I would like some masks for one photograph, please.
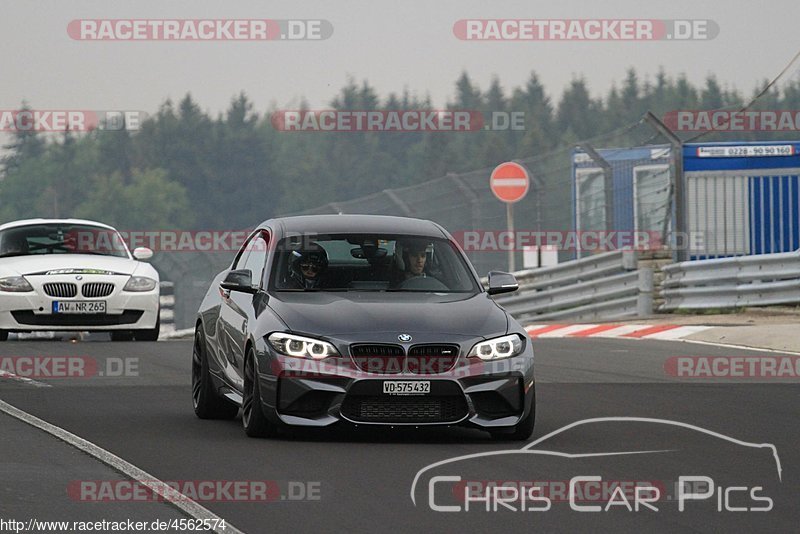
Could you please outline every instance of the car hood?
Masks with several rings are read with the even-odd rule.
[[[484,292],[475,295],[402,292],[387,293],[379,292],[276,292],[270,298],[269,305],[281,318],[292,331],[310,334],[334,336],[338,335],[383,332],[399,333],[427,332],[441,334],[454,334],[485,337],[506,334],[508,326],[508,317]]]
[[[129,275],[135,272],[140,262],[132,259],[109,256],[78,254],[44,254],[40,255],[18,256],[4,258],[0,258],[0,276],[44,274],[49,271],[62,270],[71,270],[88,272],[95,271],[106,271],[121,274]]]

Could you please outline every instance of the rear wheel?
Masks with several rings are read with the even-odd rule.
[[[209,371],[208,362],[201,326],[197,326],[192,358],[192,400],[195,413],[200,419],[233,419],[238,412],[239,407],[231,401],[219,396],[215,390],[212,378]]]
[[[516,425],[507,429],[499,430],[490,432],[493,439],[500,441],[514,441],[527,440],[531,435],[534,429],[535,423],[535,397],[532,397],[528,415]]]
[[[8,339],[9,333],[8,331],[0,330],[0,343],[1,341],[5,341]]]
[[[119,341],[131,341],[134,339],[134,335],[133,331],[127,330],[118,330],[116,331],[111,331],[110,334],[111,340],[116,342]]]
[[[255,354],[251,347],[247,354],[245,363],[242,414],[242,420],[244,429],[246,434],[251,437],[270,437],[276,434],[276,425],[270,423],[264,414],[262,408],[259,382],[255,366]]]

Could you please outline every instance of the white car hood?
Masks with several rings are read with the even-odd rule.
[[[153,267],[133,259],[109,256],[77,254],[46,254],[42,255],[16,256],[4,258],[0,258],[0,277],[5,276],[44,274],[49,271],[66,270],[84,270],[88,271],[95,270],[118,274],[130,275],[139,270],[141,274],[147,275]]]

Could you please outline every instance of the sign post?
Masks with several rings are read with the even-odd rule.
[[[527,170],[520,164],[513,162],[507,162],[499,165],[492,171],[490,178],[490,186],[495,197],[506,204],[507,231],[509,232],[511,245],[508,252],[508,269],[510,273],[515,271],[514,247],[516,242],[514,231],[513,204],[524,198],[528,191],[530,180]]]

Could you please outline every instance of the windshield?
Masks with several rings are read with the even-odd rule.
[[[105,228],[88,225],[62,224],[41,224],[10,228],[0,232],[0,258],[5,257],[53,254],[85,254],[111,256],[129,258],[128,253],[120,235],[116,231]],[[97,239],[102,235],[106,239]]]
[[[273,265],[271,287],[283,291],[409,291],[449,293],[454,292],[476,292],[480,289],[467,265],[452,243],[444,239],[416,236],[349,234],[330,235],[304,235],[285,238],[278,243]]]

